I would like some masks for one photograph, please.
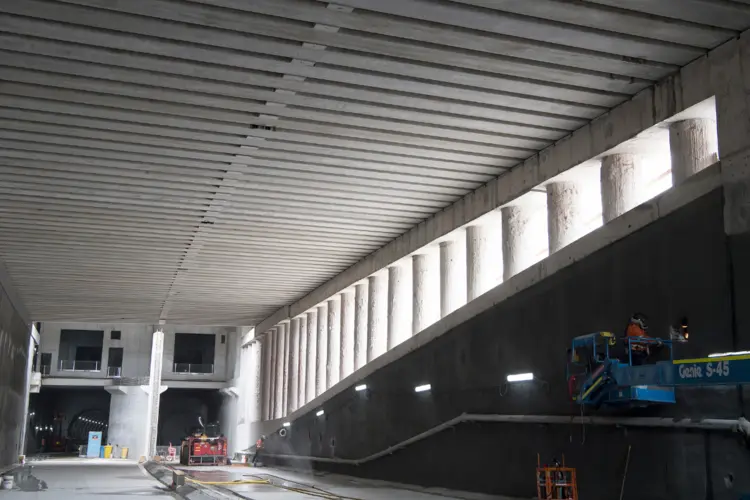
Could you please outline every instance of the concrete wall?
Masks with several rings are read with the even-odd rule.
[[[25,412],[24,403],[25,399],[26,373],[29,339],[29,327],[14,306],[4,288],[0,287],[0,470],[17,460],[18,442],[21,435]]]
[[[142,454],[146,446],[146,434],[147,420],[144,416],[148,411],[148,395],[141,387],[137,386],[110,389],[111,393],[109,416],[108,441],[118,449],[129,448],[129,458],[136,458]]]
[[[328,457],[360,458],[384,449],[465,412],[509,414],[578,414],[581,409],[568,402],[565,375],[565,351],[572,337],[599,329],[620,331],[633,311],[649,314],[653,334],[667,335],[668,326],[685,314],[690,318],[691,342],[677,349],[676,357],[692,357],[749,346],[733,336],[733,316],[728,243],[723,229],[723,192],[719,189],[518,293],[367,377],[368,393],[344,391],[325,403],[325,417],[316,417],[313,411],[295,420],[289,438],[271,440],[268,451]],[[750,467],[750,454],[738,444],[736,437],[713,434],[605,428],[514,426],[500,424],[465,424],[389,456],[344,472],[392,480],[526,497],[536,494],[532,474],[539,451],[547,461],[564,452],[569,463],[578,468],[581,498],[618,498],[628,446],[632,446],[625,498],[642,499],[737,498],[737,492],[726,489],[723,478],[731,473],[737,487],[750,485],[750,479],[740,472]],[[680,390],[676,406],[644,410],[638,414],[737,418],[743,411],[735,388]],[[534,371],[538,379],[536,383],[502,387],[507,373]],[[417,396],[412,387],[431,382],[433,391]]]
[[[47,322],[42,325],[40,353],[52,353],[52,364],[50,377],[83,378],[107,378],[108,352],[110,347],[123,347],[123,358],[122,377],[141,377],[149,375],[152,337],[154,331],[162,329],[165,334],[163,372],[163,380],[208,380],[223,381],[228,379],[227,370],[227,347],[236,334],[236,328],[139,324],[62,323],[53,323]],[[59,367],[60,332],[67,329],[76,330],[99,330],[104,331],[102,362],[103,369],[99,372],[60,372]],[[174,333],[185,333],[216,334],[214,373],[203,375],[173,373]],[[121,330],[121,340],[111,340],[111,330]],[[225,344],[221,344],[221,334],[227,335]]]

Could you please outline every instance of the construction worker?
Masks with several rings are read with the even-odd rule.
[[[650,353],[649,344],[638,342],[636,341],[640,339],[649,339],[647,320],[646,316],[640,313],[635,313],[630,319],[626,329],[624,342],[628,345],[630,339],[634,340],[630,345],[631,357],[633,365],[642,365]]]
[[[252,461],[253,466],[256,466],[256,463],[260,454],[264,447],[264,443],[266,438],[265,435],[261,435],[256,442],[256,449],[255,454]]]

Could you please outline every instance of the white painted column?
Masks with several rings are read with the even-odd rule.
[[[322,394],[326,389],[326,373],[328,341],[327,314],[327,307],[325,304],[317,308],[317,342],[316,365],[316,396]]]
[[[672,169],[673,186],[678,185],[694,174],[718,161],[718,143],[716,121],[709,119],[689,119],[669,124],[669,135]]]
[[[389,350],[409,338],[412,330],[411,322],[412,300],[412,290],[411,267],[400,263],[396,263],[388,268],[388,291],[387,334],[387,349]]]
[[[546,218],[546,211],[543,205],[535,202],[527,202],[516,205],[501,208],[502,230],[503,279],[507,280],[516,274],[526,269],[540,260],[540,252],[547,245]]]
[[[465,244],[459,241],[444,241],[439,244],[440,300],[440,316],[444,317],[465,304],[467,298]]]
[[[282,417],[285,417],[288,413],[288,397],[289,393],[288,391],[290,379],[290,374],[289,370],[290,366],[289,362],[290,354],[290,329],[291,331],[290,323],[284,321],[283,326],[283,334],[281,338],[283,342],[282,350],[283,356],[282,363],[283,361],[282,394]]]
[[[354,339],[354,347],[353,351],[354,357],[354,370],[357,370],[366,364],[368,317],[368,287],[367,283],[360,283],[355,286],[355,307],[354,314],[355,318]]]
[[[328,313],[327,325],[328,331],[326,375],[326,390],[336,384],[340,380],[341,342],[341,307],[340,298],[337,296],[327,302],[327,315]]]
[[[289,378],[287,404],[287,414],[294,412],[298,407],[298,399],[299,351],[299,338],[300,326],[299,318],[293,318],[290,322],[289,366]]]
[[[340,294],[340,304],[341,310],[340,315],[341,319],[340,336],[341,334],[340,357],[340,379],[342,380],[354,372],[354,346],[355,324],[355,300],[354,293],[350,291],[345,291]]]
[[[275,401],[274,406],[274,418],[278,419],[283,417],[284,409],[283,405],[285,368],[284,359],[284,340],[285,324],[279,324],[276,328],[276,363],[275,367],[276,369],[275,392],[274,397]]]
[[[156,454],[156,447],[158,430],[160,399],[162,388],[161,384],[164,346],[164,335],[163,331],[159,330],[153,333],[152,342],[151,358],[149,379],[147,413],[146,417],[148,421],[146,428],[146,449],[143,455],[149,459]]]
[[[276,411],[276,393],[278,360],[278,343],[277,328],[275,327],[269,331],[269,337],[271,353],[269,358],[270,362],[270,381],[269,404],[269,420],[275,419]]]
[[[375,358],[385,353],[387,349],[387,291],[388,287],[387,280],[387,274],[383,273],[379,273],[368,277],[368,319],[367,338],[366,359],[368,363]]]
[[[272,410],[272,367],[273,351],[272,330],[266,332],[262,340],[263,352],[263,420],[271,420],[273,415]]]
[[[601,191],[603,215],[603,223],[607,223],[633,208],[639,204],[638,188],[639,166],[639,158],[633,154],[615,154],[603,158],[601,169]]]
[[[583,194],[583,188],[580,184],[573,181],[560,181],[551,183],[546,186],[547,197],[548,237],[550,254],[555,252],[576,240],[585,234],[584,206],[585,200]]]
[[[248,422],[248,427],[251,428],[251,423],[262,421],[263,394],[262,352],[264,348],[265,341],[259,339],[251,342],[249,346],[250,352],[249,360],[250,364],[249,370],[250,376],[250,381],[247,392],[249,399],[249,411],[246,419]]]
[[[298,385],[298,397],[297,395],[298,408],[305,405],[307,392],[306,391],[307,376],[308,344],[308,319],[306,314],[303,314],[296,319],[299,321],[299,349],[298,354],[299,362]]]
[[[307,313],[307,368],[306,393],[306,404],[315,399],[316,394],[316,389],[317,377],[316,372],[318,337],[318,311],[315,309]]]
[[[437,279],[437,265],[432,254],[426,252],[427,253],[412,255],[413,301],[412,326],[412,335],[415,335],[438,320],[440,311],[439,304],[439,279]]]
[[[467,291],[467,301],[473,300],[493,287],[492,259],[501,259],[501,255],[491,255],[490,250],[490,236],[491,228],[486,224],[477,224],[466,227]],[[499,254],[502,249],[498,249]]]

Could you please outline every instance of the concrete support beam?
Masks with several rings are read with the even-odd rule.
[[[290,414],[298,408],[298,390],[299,384],[298,380],[299,370],[299,353],[300,331],[300,323],[299,318],[293,318],[290,323],[289,363],[289,378],[287,404],[287,414]]]
[[[411,336],[412,292],[411,266],[404,265],[403,263],[396,263],[388,268],[387,341],[387,350],[391,349]]]
[[[540,253],[546,244],[545,240],[540,246],[540,240],[546,236],[546,212],[542,206],[534,203],[518,204],[501,208],[502,232],[503,279],[507,280],[537,262],[543,257]]]
[[[302,407],[307,402],[306,397],[307,393],[306,388],[308,364],[307,365],[308,357],[308,320],[307,315],[304,314],[296,318],[299,322],[299,350],[298,354],[299,362],[298,387],[298,395],[297,397],[298,407]]]
[[[673,186],[678,185],[694,174],[718,161],[718,146],[717,125],[715,121],[710,119],[689,119],[671,123],[669,127],[669,136],[671,157]]]
[[[439,319],[439,279],[437,275],[438,270],[436,260],[431,253],[427,252],[422,254],[417,254],[412,256],[413,302],[412,329],[412,335],[416,334]]]
[[[270,341],[269,373],[270,383],[269,396],[268,419],[271,420],[275,419],[276,409],[276,396],[277,374],[277,356],[278,352],[277,343],[278,338],[277,333],[277,328],[273,328],[268,333],[267,337]]]
[[[267,333],[261,340],[262,345],[263,365],[263,420],[270,420],[272,417],[272,399],[271,395],[272,391],[272,366],[273,350],[272,346],[273,342],[273,337],[272,333]]]
[[[290,322],[285,322],[281,339],[283,343],[282,348],[283,357],[282,360],[283,367],[282,388],[282,418],[288,414],[288,403],[290,376],[290,333],[291,327]]]
[[[462,241],[451,241],[442,241],[439,246],[440,306],[440,316],[444,317],[465,304],[467,300],[466,285],[466,264],[465,243]],[[462,231],[461,236],[465,235]]]
[[[354,341],[354,370],[357,370],[366,364],[367,360],[366,354],[367,350],[368,306],[368,287],[367,283],[361,283],[356,285],[355,290],[355,309],[354,314],[355,318]]]
[[[341,304],[338,296],[327,302],[327,311],[328,315],[327,324],[328,331],[326,375],[326,390],[336,384],[340,380],[341,342]]]
[[[343,379],[353,373],[354,369],[355,321],[355,295],[353,291],[345,291],[340,294],[341,322],[340,333],[341,337],[340,352],[340,379]]]
[[[262,356],[265,343],[260,339],[251,343],[249,347],[250,351],[250,365],[249,369],[250,379],[247,393],[250,399],[248,400],[249,410],[245,420],[249,423],[258,422],[262,420],[264,374],[262,368]]]
[[[388,289],[387,278],[387,274],[383,273],[378,273],[368,278],[368,317],[366,357],[366,361],[369,362],[386,352],[387,348],[387,314],[388,308],[387,293]]]
[[[625,153],[607,156],[603,158],[601,168],[601,189],[603,220],[605,224],[635,207],[639,202],[638,190],[639,164],[639,156]]]
[[[277,326],[275,335],[276,339],[275,343],[276,351],[275,378],[274,409],[274,419],[283,418],[283,403],[285,371],[286,367],[284,363],[284,334],[286,327],[286,323],[282,323]]]
[[[146,427],[147,436],[145,441],[146,445],[144,452],[144,456],[150,459],[156,452],[159,416],[160,398],[162,391],[162,385],[161,387],[164,346],[164,332],[160,330],[153,333],[152,341],[151,360],[149,376],[147,413],[147,419],[148,423]]]
[[[316,396],[322,394],[326,389],[326,373],[328,342],[327,311],[327,307],[325,304],[317,308],[317,339],[316,362]]]
[[[318,335],[318,311],[315,309],[307,313],[307,368],[306,391],[306,396],[305,403],[308,403],[314,399],[316,395],[317,371],[317,357]]]
[[[548,235],[549,252],[553,253],[576,240],[585,234],[586,227],[583,188],[579,183],[572,181],[557,181],[546,185],[547,195]]]
[[[499,246],[494,253],[492,249],[492,231],[495,230],[499,232],[500,228],[492,228],[488,223],[471,225],[466,228],[466,271],[467,301],[471,301],[495,286],[501,282],[501,277],[495,277],[499,273],[493,272],[495,267],[502,261],[502,250]]]

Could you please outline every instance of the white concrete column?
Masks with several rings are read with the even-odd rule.
[[[503,207],[501,210],[502,230],[503,279],[507,280],[516,274],[526,269],[540,260],[540,253],[547,244],[546,221],[546,212],[541,204],[528,202],[524,204]]]
[[[411,270],[411,266],[404,265],[403,263],[396,263],[388,268],[388,291],[387,334],[387,349],[389,350],[407,339],[411,336],[412,287]]]
[[[308,403],[316,398],[317,368],[318,324],[318,311],[315,309],[307,313],[307,367],[306,392],[306,397],[305,402]]]
[[[354,347],[353,351],[354,359],[354,370],[357,370],[366,364],[368,317],[368,287],[367,283],[360,283],[355,286],[355,306],[354,315],[355,319],[354,338]]]
[[[270,420],[272,417],[272,376],[273,342],[272,340],[273,336],[272,331],[267,331],[262,339],[263,353],[263,420]]]
[[[306,399],[307,366],[308,352],[308,319],[306,313],[297,318],[299,325],[299,345],[298,358],[299,362],[298,373],[298,384],[297,409],[305,405]]]
[[[317,332],[318,330],[317,341],[316,368],[316,396],[322,394],[326,389],[326,370],[327,364],[328,342],[327,311],[327,304],[317,307]]]
[[[299,352],[299,330],[300,332],[299,318],[293,318],[290,323],[289,363],[289,378],[287,404],[287,414],[290,414],[296,410],[298,406],[298,396]]]
[[[465,304],[467,298],[466,279],[466,268],[465,245],[463,242],[455,241],[444,241],[439,244],[440,300],[440,316],[444,317]]]
[[[601,190],[603,217],[603,223],[607,223],[633,208],[639,204],[638,188],[639,168],[639,159],[637,155],[629,154],[617,154],[604,157],[602,161],[601,172]]]
[[[268,336],[270,353],[269,360],[269,373],[270,377],[269,394],[268,419],[271,420],[275,419],[276,405],[276,384],[277,362],[277,340],[276,329],[275,327],[269,330]]]
[[[148,422],[146,429],[147,436],[145,441],[146,445],[143,455],[149,459],[156,454],[156,448],[158,429],[160,398],[162,391],[161,383],[164,347],[164,332],[160,330],[153,333],[152,341],[151,360],[149,378],[147,413],[146,417]]]
[[[486,224],[478,224],[466,227],[466,248],[467,270],[467,301],[473,300],[493,287],[492,259],[501,259],[501,255],[491,255],[490,250],[490,236],[491,228]],[[498,249],[498,254],[502,250]]]
[[[355,300],[354,293],[350,291],[345,291],[340,294],[340,306],[341,310],[340,315],[341,321],[340,334],[341,338],[340,351],[340,380],[342,380],[354,372],[354,352],[355,318]]]
[[[282,394],[282,417],[285,417],[288,413],[288,398],[289,394],[290,372],[289,370],[290,366],[289,360],[290,356],[290,323],[286,322],[281,324],[284,325],[282,338],[283,344],[282,348],[283,356],[282,363],[283,361]]]
[[[669,124],[669,135],[672,169],[673,186],[678,185],[694,174],[718,161],[718,143],[716,121],[709,119],[689,119]]]
[[[368,319],[367,338],[366,359],[368,363],[375,358],[385,353],[387,349],[387,292],[388,288],[387,279],[387,274],[383,273],[379,273],[368,277]]]
[[[276,361],[275,370],[276,368],[274,403],[274,418],[278,419],[283,417],[284,409],[283,402],[284,390],[285,366],[284,361],[285,357],[284,352],[284,340],[285,324],[279,324],[276,328]]]
[[[341,342],[341,307],[340,298],[337,296],[327,302],[327,315],[328,313],[327,325],[328,331],[326,377],[326,390],[336,384],[340,380]]]
[[[259,339],[252,342],[248,348],[250,349],[250,365],[249,369],[250,377],[250,381],[247,392],[249,397],[249,410],[246,418],[249,428],[251,423],[262,421],[263,394],[262,352],[265,342]]]
[[[546,185],[547,196],[548,238],[550,254],[555,252],[576,240],[585,234],[584,205],[583,189],[581,185],[573,181],[557,181]]]
[[[415,335],[438,320],[440,312],[439,303],[439,284],[437,264],[433,255],[427,253],[412,255],[413,303],[412,326],[412,335]]]

